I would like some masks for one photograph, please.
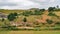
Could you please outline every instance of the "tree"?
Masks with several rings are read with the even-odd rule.
[[[44,12],[45,10],[46,9],[41,9],[39,10]]]
[[[58,4],[57,6],[56,6],[58,10],[59,8]]]
[[[55,7],[49,7],[48,10],[50,12],[55,10]]]
[[[23,20],[24,23],[22,24],[25,26],[27,26],[27,21],[26,16]]]
[[[14,21],[12,20],[16,19],[15,15],[12,13],[8,15],[8,20],[10,21]]]
[[[14,15],[15,16],[19,15],[15,12]]]
[[[27,22],[27,19],[25,18],[22,20],[25,22]]]
[[[56,6],[56,11],[60,11],[59,5]]]
[[[2,22],[6,19],[2,18]]]

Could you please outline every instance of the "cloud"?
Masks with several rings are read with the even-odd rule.
[[[60,1],[59,3],[60,0],[0,0],[0,9],[22,9],[35,8],[47,8],[51,6],[53,6],[60,5]]]
[[[36,8],[40,6],[38,3],[33,2],[29,0],[4,0],[6,1],[0,0],[0,8],[3,9],[21,9],[21,8],[25,9],[30,8],[34,8],[35,7]]]
[[[50,2],[54,2],[56,0],[50,0]]]

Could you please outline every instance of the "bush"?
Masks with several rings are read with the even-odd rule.
[[[52,30],[60,30],[60,28],[55,28]]]
[[[40,31],[40,26],[35,26],[34,29],[36,31]]]
[[[54,21],[48,19],[46,20],[48,24],[52,24],[53,22]]]
[[[60,22],[55,23],[58,25],[60,25]]]
[[[17,30],[19,29],[15,26],[3,26],[0,28],[4,31],[5,30]]]
[[[34,15],[42,15],[43,13],[43,11],[39,11],[35,10],[34,13]]]
[[[6,21],[4,20],[6,19],[2,18],[2,22]]]
[[[26,11],[21,14],[25,16],[33,15],[33,12],[31,11]]]
[[[8,26],[7,29],[10,30],[17,30],[19,29],[15,26]]]
[[[48,16],[58,16],[54,13],[49,13]]]
[[[27,18],[25,18],[24,17],[23,22],[27,22]]]
[[[40,11],[44,12],[46,10],[44,9],[40,9]]]

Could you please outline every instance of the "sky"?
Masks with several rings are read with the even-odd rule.
[[[43,9],[43,8],[47,9],[49,7],[53,7],[59,5],[60,7],[60,0],[0,0],[0,9],[25,9],[34,8],[38,8]]]

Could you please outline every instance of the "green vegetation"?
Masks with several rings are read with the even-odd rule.
[[[27,19],[25,18],[24,17],[23,22],[27,22]]]
[[[59,7],[55,8],[57,7],[49,7],[48,10],[42,9],[38,9],[24,10],[0,10],[0,11],[3,15],[3,17],[5,16],[4,15],[8,16],[5,18],[2,18],[1,16],[0,19],[1,17],[0,22],[0,26],[2,29],[13,30],[17,30],[15,29],[19,30],[23,30],[21,29],[26,30],[35,30],[33,31],[37,30],[35,31],[46,30],[60,30],[60,28],[57,27],[56,24],[59,25],[60,21],[60,15],[58,15],[57,10],[59,11],[59,9],[56,9]],[[18,27],[27,27],[25,28],[19,29],[21,28]],[[30,28],[33,27],[32,29],[27,28],[30,27]],[[7,11],[7,12],[6,13],[6,11]],[[58,17],[57,18],[57,16],[58,16]],[[14,26],[16,27],[13,27]],[[53,26],[53,27],[52,28],[52,26]]]
[[[2,18],[2,22],[6,19]]]
[[[49,7],[48,10],[50,12],[55,10],[55,7]]]
[[[49,13],[48,16],[57,16],[57,15],[53,13]]]
[[[8,20],[10,21],[14,21],[12,20],[16,19],[17,13],[12,13],[8,15]]]
[[[42,15],[45,10],[46,9],[39,9],[41,10],[36,10],[34,11],[34,15]]]
[[[0,31],[0,34],[56,34],[60,34],[60,31]],[[5,33],[3,33],[3,32],[4,32]]]
[[[48,24],[52,24],[53,22],[54,21],[48,19],[46,20]]]

